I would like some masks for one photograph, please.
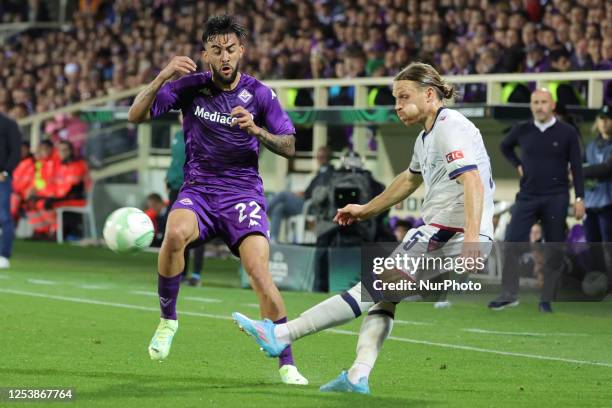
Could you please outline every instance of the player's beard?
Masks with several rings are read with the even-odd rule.
[[[235,80],[239,71],[239,66],[240,62],[237,62],[236,65],[231,73],[229,77],[226,78],[221,71],[216,69],[211,65],[211,66],[215,80],[216,80],[226,85],[231,85]]]

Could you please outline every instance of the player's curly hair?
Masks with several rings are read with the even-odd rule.
[[[227,15],[216,15],[211,17],[206,21],[202,37],[202,41],[205,47],[206,42],[219,35],[235,34],[240,42],[246,39],[247,35],[247,31],[245,27],[236,22],[233,16]]]
[[[457,92],[453,85],[445,82],[435,68],[428,64],[419,62],[415,62],[410,64],[399,72],[394,79],[394,81],[407,80],[415,82],[421,86],[422,88],[431,87],[435,90],[440,100],[449,99],[457,96]]]

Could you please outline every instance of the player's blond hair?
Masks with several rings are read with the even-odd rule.
[[[410,64],[399,72],[394,79],[394,81],[408,80],[417,83],[421,88],[431,87],[435,90],[440,100],[446,99],[450,99],[458,95],[453,85],[444,81],[434,67],[428,64],[419,62],[415,62]]]

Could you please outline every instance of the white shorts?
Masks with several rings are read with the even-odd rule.
[[[464,234],[462,230],[450,228],[433,224],[429,224],[408,230],[402,242],[393,252],[391,257],[400,257],[413,259],[414,260],[403,264],[400,270],[416,280],[430,279],[443,273],[449,272],[463,273],[473,268],[466,268],[458,258],[462,253],[464,245]],[[471,244],[480,251],[478,256],[483,258],[482,262],[486,263],[486,257],[490,254],[492,240],[487,236],[479,235],[479,243]]]

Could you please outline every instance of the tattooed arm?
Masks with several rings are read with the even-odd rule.
[[[238,125],[242,129],[246,130],[250,134],[256,138],[267,148],[271,151],[277,154],[287,158],[293,157],[295,153],[295,137],[292,135],[278,135],[272,134],[265,129],[256,125],[254,122],[253,117],[246,109],[241,106],[233,108],[231,115],[236,119],[232,122],[232,126]]]
[[[160,88],[165,84],[178,76],[196,71],[196,65],[189,57],[174,57],[168,65],[159,73],[157,77],[138,94],[128,112],[128,121],[132,123],[138,123],[150,119],[150,109]]]
[[[284,157],[289,158],[295,156],[295,139],[294,135],[275,135],[262,128],[259,128],[259,132],[254,135],[263,145],[271,151]]]

